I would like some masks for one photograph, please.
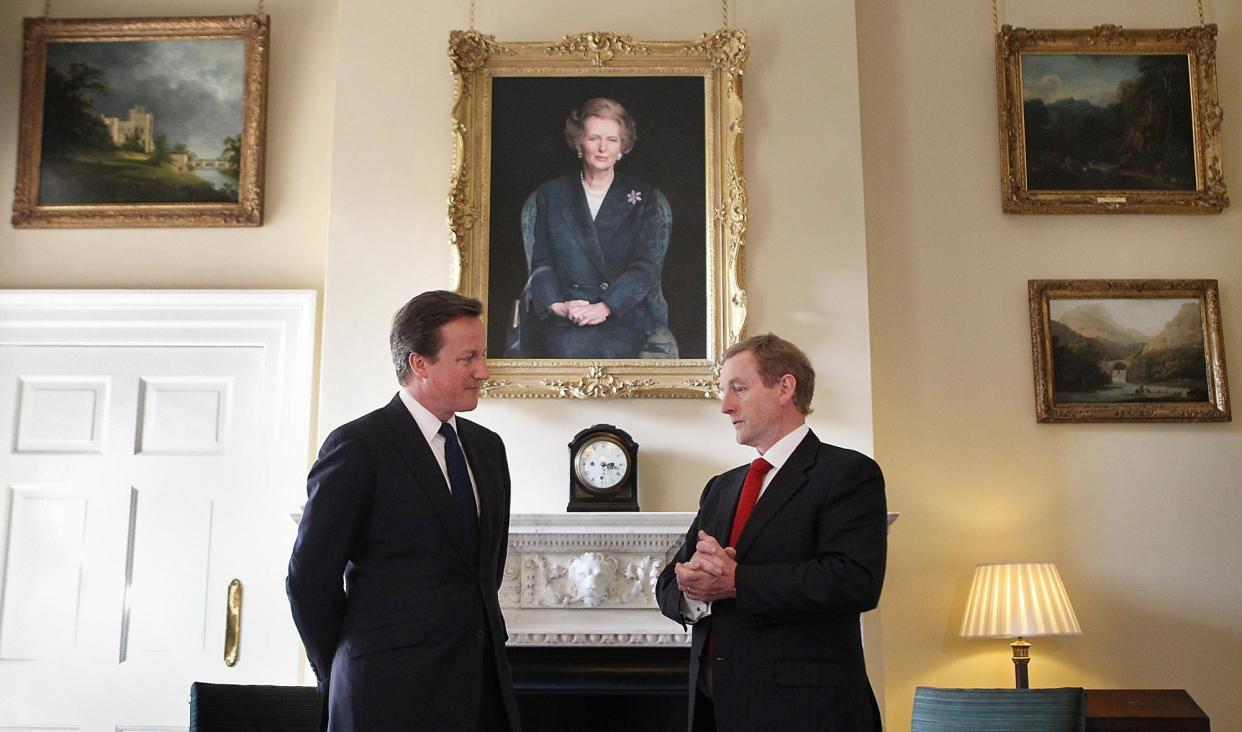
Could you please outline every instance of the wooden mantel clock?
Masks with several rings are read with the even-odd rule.
[[[608,424],[597,424],[579,432],[568,445],[570,458],[570,496],[567,510],[571,512],[580,511],[638,511],[637,459],[638,445],[625,431]]]

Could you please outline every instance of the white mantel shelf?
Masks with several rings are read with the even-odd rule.
[[[534,534],[555,533],[559,532],[621,534],[634,533],[669,532],[684,534],[696,514],[691,512],[577,512],[556,514],[512,514],[510,522],[510,533]]]

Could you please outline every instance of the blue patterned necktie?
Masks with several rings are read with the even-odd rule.
[[[439,432],[445,439],[445,457],[450,486],[461,531],[468,554],[470,567],[477,567],[478,517],[475,499],[464,454],[452,425],[446,422],[441,425]]]

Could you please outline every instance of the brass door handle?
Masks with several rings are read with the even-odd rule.
[[[243,585],[239,579],[234,578],[230,583],[227,591],[224,654],[223,660],[226,666],[231,667],[237,663],[240,651],[240,629],[243,598]]]

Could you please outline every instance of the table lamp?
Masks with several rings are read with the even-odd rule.
[[[1028,668],[1030,644],[1023,639],[1038,636],[1079,635],[1081,630],[1057,569],[1053,563],[1000,563],[977,565],[960,633],[963,638],[1018,638],[1011,645],[1015,667],[1016,688],[1029,688]]]

